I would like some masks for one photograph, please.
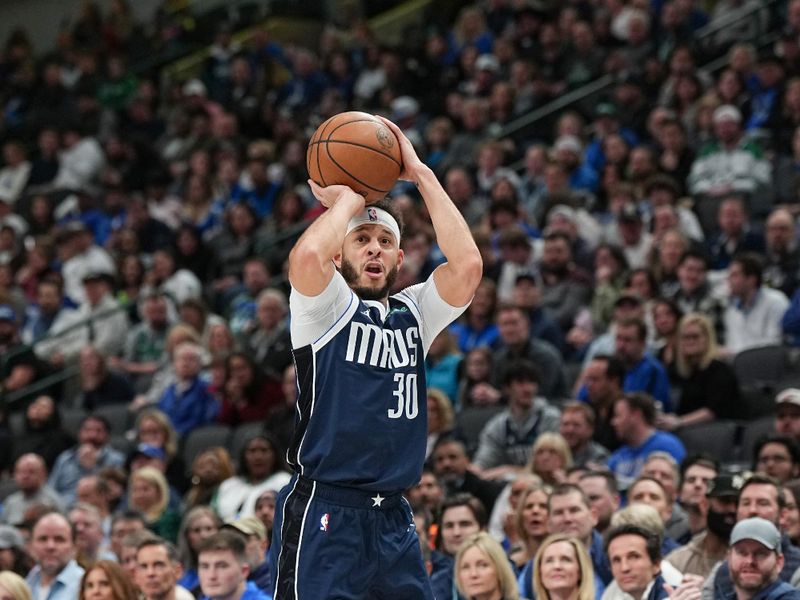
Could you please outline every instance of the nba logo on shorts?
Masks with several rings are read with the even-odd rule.
[[[377,211],[373,208],[368,208],[367,213],[369,220],[374,222],[378,221],[378,216]]]
[[[329,519],[329,515],[330,514],[327,513],[323,514],[320,520],[320,531],[327,532],[328,530]]]

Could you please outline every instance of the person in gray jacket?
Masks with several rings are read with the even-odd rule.
[[[520,359],[508,363],[502,379],[503,386],[508,400],[508,407],[491,419],[481,431],[478,448],[473,463],[482,470],[484,478],[495,479],[502,478],[511,473],[521,470],[528,461],[531,449],[538,436],[544,432],[558,432],[560,424],[560,411],[548,403],[546,399],[538,395],[540,378],[537,368],[529,361]]]

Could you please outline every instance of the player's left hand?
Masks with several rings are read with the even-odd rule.
[[[363,201],[363,197],[358,194],[348,186],[339,184],[322,187],[309,178],[308,183],[315,197],[327,208],[331,208],[343,194],[349,193],[359,198]]]
[[[398,126],[388,119],[379,115],[374,115],[379,119],[392,131],[399,142],[403,164],[399,179],[417,184],[419,179],[420,172],[428,167],[419,158],[411,142]]]

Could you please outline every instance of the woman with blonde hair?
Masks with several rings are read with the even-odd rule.
[[[552,432],[544,432],[538,436],[532,448],[527,468],[542,479],[545,484],[554,485],[565,482],[566,470],[573,465],[572,454],[566,441],[560,434]]]
[[[180,523],[180,513],[176,510],[169,507],[169,499],[170,493],[167,481],[163,474],[154,467],[144,467],[133,472],[129,480],[128,501],[130,508],[140,511],[143,515],[148,529],[170,542],[175,543]]]
[[[521,568],[534,558],[541,544],[548,534],[547,524],[549,512],[548,508],[549,490],[540,483],[535,483],[528,486],[522,493],[517,501],[517,507],[515,515],[515,529],[521,546],[509,552],[509,558]]]
[[[563,534],[554,534],[545,539],[535,557],[534,578],[534,596],[539,600],[595,600],[595,579],[591,559],[583,544],[574,537]]]
[[[146,444],[160,448],[165,451],[167,466],[165,474],[168,480],[178,489],[182,491],[186,489],[186,467],[182,458],[178,452],[178,436],[168,416],[162,411],[156,408],[147,408],[139,413],[136,420],[135,430],[136,436],[135,445]]]
[[[23,577],[11,571],[2,571],[0,574],[0,599],[5,600],[32,600],[31,590]]]
[[[196,506],[187,512],[180,527],[177,546],[179,555],[183,568],[183,576],[177,583],[193,593],[199,589],[199,578],[197,570],[198,548],[203,540],[218,532],[222,524],[221,520],[214,510],[207,506]]]
[[[86,572],[82,578],[78,600],[138,600],[138,595],[136,590],[123,569],[118,563],[108,560],[98,560]]]
[[[501,545],[497,542],[486,532],[480,532],[464,540],[459,549],[455,559],[455,568],[454,579],[459,593],[466,598],[479,598],[487,600],[520,600],[516,579],[503,549]]]
[[[743,416],[736,413],[739,396],[739,386],[735,375],[731,367],[716,358],[718,350],[714,327],[711,321],[706,315],[699,313],[689,313],[681,319],[678,329],[677,351],[674,368],[670,371],[670,377],[679,395],[678,407],[675,414],[662,415],[657,424],[659,428],[673,430],[682,427],[699,424],[722,418],[737,418]]]

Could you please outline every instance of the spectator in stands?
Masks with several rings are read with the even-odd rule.
[[[232,298],[227,309],[227,319],[234,335],[239,336],[255,326],[256,310],[256,303],[259,296],[267,287],[270,282],[270,272],[264,261],[259,258],[249,258],[243,263],[242,278],[242,290]]]
[[[606,448],[612,451],[619,447],[620,442],[612,426],[613,408],[614,402],[623,394],[623,383],[625,376],[625,368],[621,361],[615,357],[600,354],[594,357],[583,370],[581,377],[585,387],[585,400],[594,410],[596,417],[594,440]]]
[[[152,256],[152,267],[148,272],[146,278],[146,284],[142,289],[141,294],[146,295],[152,293],[163,294],[178,306],[189,300],[200,299],[202,292],[202,283],[191,270],[178,266],[174,253],[164,247],[156,250]]]
[[[747,140],[743,134],[741,112],[735,106],[723,105],[715,110],[712,116],[716,140],[701,149],[694,163],[688,180],[689,190],[693,195],[703,195],[718,197],[732,193],[754,195],[763,191],[764,187],[770,184],[771,171],[769,162],[764,158],[762,150],[755,142]]]
[[[627,261],[620,247],[607,243],[603,243],[596,248],[594,258],[594,284],[592,296],[591,310],[592,322],[595,328],[602,329],[608,327],[613,318],[614,309],[617,301],[622,293],[628,270]]]
[[[53,325],[51,330],[53,335],[64,333],[47,341],[46,347],[50,353],[49,360],[56,365],[61,365],[79,355],[82,348],[91,343],[106,357],[117,357],[122,351],[129,326],[126,313],[121,309],[111,293],[111,281],[113,274],[107,271],[92,271],[85,273],[83,277],[84,299],[76,310],[62,315]],[[36,346],[40,352],[45,351],[43,342]],[[84,323],[85,327],[78,327],[78,323]]]
[[[219,531],[222,522],[213,509],[207,506],[195,506],[184,515],[178,534],[177,548],[181,561],[183,573],[177,583],[194,594],[199,586],[199,579],[197,571],[197,552],[202,541]]]
[[[782,508],[783,499],[780,486],[772,477],[756,474],[746,480],[741,487],[738,498],[736,518],[738,522],[755,517],[759,517],[768,521],[778,527]],[[714,597],[729,597],[735,582],[732,578],[729,563],[722,562],[709,575],[704,586],[704,595],[707,591],[713,593]],[[788,582],[800,564],[800,550],[791,544],[787,535],[782,535],[780,543],[784,560],[779,576],[781,580]]]
[[[540,305],[551,313],[564,331],[569,330],[579,310],[590,298],[589,277],[573,263],[570,239],[564,233],[549,233],[545,238],[540,268],[542,284]]]
[[[656,407],[653,398],[641,392],[627,393],[614,402],[612,424],[618,437],[623,445],[613,452],[607,464],[616,477],[621,488],[625,489],[640,473],[647,457],[653,451],[659,450],[669,453],[677,462],[681,462],[685,455],[685,450],[680,440],[672,434],[655,429]]]
[[[260,370],[250,354],[243,352],[235,352],[227,356],[225,363],[225,371],[227,375],[222,396],[222,401],[219,413],[217,417],[218,422],[232,426],[236,426],[240,424],[265,420],[268,414],[279,407],[282,402],[282,393],[279,382],[264,375]]]
[[[0,353],[6,357],[0,369],[0,378],[3,390],[7,393],[20,390],[36,380],[44,376],[46,369],[29,347],[21,342],[19,328],[19,316],[13,307],[7,304],[0,304]]]
[[[775,430],[778,434],[792,438],[796,441],[800,441],[800,391],[796,388],[788,388],[781,391],[775,398],[776,407],[775,422]]]
[[[537,379],[539,394],[548,399],[558,399],[564,397],[566,392],[562,366],[562,360],[557,350],[546,342],[531,337],[529,321],[523,310],[513,306],[502,306],[497,313],[497,324],[500,334],[501,346],[494,354],[495,371],[492,378],[497,385],[505,381],[504,374],[510,362],[522,359],[531,361],[539,371]]]
[[[243,346],[269,379],[279,383],[283,372],[288,365],[292,363],[290,338],[288,328],[288,304],[284,293],[277,289],[269,288],[262,291],[256,299],[255,319],[249,328],[242,332]]]
[[[459,351],[455,339],[447,328],[439,333],[432,341],[425,359],[425,367],[426,385],[430,388],[436,388],[445,394],[451,403],[455,402],[458,390],[458,375],[463,357]]]
[[[569,447],[564,439],[560,434],[552,432],[543,432],[537,438],[533,445],[526,468],[548,485],[554,485],[566,481],[566,473],[572,466],[572,459]]]
[[[502,394],[491,383],[491,378],[493,367],[492,351],[486,347],[477,347],[468,352],[463,361],[464,368],[459,381],[459,390],[456,400],[456,405],[462,409],[475,406],[496,404],[501,400]]]
[[[524,484],[518,498],[516,509],[510,511],[508,517],[511,521],[512,532],[518,539],[517,544],[511,546],[508,552],[509,558],[520,569],[535,557],[543,541],[547,537],[548,493],[545,488],[534,479],[530,478],[520,479],[514,481],[515,487],[518,480]]]
[[[509,400],[509,407],[491,419],[481,431],[479,446],[474,459],[474,464],[485,471],[492,470],[485,476],[493,478],[499,477],[508,472],[517,470],[526,463],[530,450],[538,435],[546,431],[557,431],[559,426],[559,411],[548,403],[539,393],[539,370],[527,361],[522,360],[508,363],[503,379],[503,385]]]
[[[735,195],[727,195],[722,199],[717,212],[717,225],[720,231],[715,235],[707,239],[708,249],[711,259],[711,268],[715,270],[727,269],[733,257],[738,254],[745,252],[764,252],[765,243],[762,235],[751,228],[743,200]]]
[[[62,514],[50,512],[40,517],[33,526],[31,537],[31,551],[37,563],[26,578],[34,598],[46,598],[50,600],[74,600],[78,594],[81,580],[85,570],[79,566],[75,560],[76,549],[73,531],[68,520]]]
[[[131,510],[117,511],[112,520],[110,531],[110,548],[119,562],[122,562],[123,550],[123,542],[126,537],[137,532],[146,531],[144,519],[140,513]]]
[[[290,476],[285,466],[283,452],[271,435],[262,433],[251,437],[243,444],[239,461],[238,474],[221,483],[212,505],[223,520],[253,516],[255,501],[262,491],[269,489],[279,490],[289,482]]]
[[[706,256],[701,252],[694,250],[689,250],[681,257],[677,272],[677,289],[671,297],[684,314],[692,312],[704,313],[712,319],[716,329],[718,324],[721,326],[723,308],[718,299],[713,296],[710,284],[707,275],[708,266]]]
[[[593,579],[590,575],[592,571],[592,565],[586,549],[578,540],[571,536],[558,534],[550,536],[544,541],[536,558],[536,564],[534,568],[534,581],[533,590],[536,596],[543,598],[557,597],[563,594],[578,600],[591,600],[596,598]]]
[[[267,600],[271,597],[260,590],[255,583],[246,581],[250,571],[247,560],[246,545],[240,534],[227,531],[221,531],[201,542],[198,554],[198,570],[202,592],[204,597],[210,600]]]
[[[134,555],[135,572],[134,579],[137,586],[145,600],[178,600],[186,597],[179,593],[186,591],[177,585],[182,570],[177,550],[173,544],[150,534],[139,542]]]
[[[504,550],[487,532],[481,532],[465,540],[459,549],[455,559],[455,580],[458,591],[466,597],[474,597],[480,594],[492,594],[495,598],[512,599],[518,597],[517,586],[513,571],[506,558]]]
[[[667,597],[664,580],[661,574],[661,542],[659,536],[640,526],[631,524],[615,527],[608,533],[606,547],[614,579],[621,591],[635,598],[645,598],[657,600]],[[653,591],[648,595],[647,590]]]
[[[647,326],[642,319],[633,317],[616,323],[615,332],[615,353],[626,369],[622,388],[626,392],[643,392],[651,395],[660,402],[664,411],[671,411],[671,400],[669,394],[669,381],[665,368],[647,350]],[[588,391],[585,386],[579,392],[579,399],[586,400]]]
[[[128,504],[131,508],[140,512],[144,517],[147,528],[157,535],[173,543],[177,538],[180,521],[180,514],[178,510],[169,506],[170,493],[168,484],[163,474],[154,467],[147,466],[133,472],[129,477]]]
[[[138,596],[136,588],[126,575],[123,569],[115,562],[111,560],[99,560],[89,567],[82,580],[78,600],[95,600],[109,596],[114,600],[136,600]]]
[[[14,453],[16,457],[31,453],[41,456],[47,468],[51,469],[58,455],[74,443],[73,437],[62,428],[59,412],[52,397],[44,395],[38,397],[29,404],[25,411],[23,435],[18,435],[14,441]]]
[[[108,404],[128,404],[134,399],[134,390],[126,377],[108,365],[110,359],[95,346],[89,345],[81,349],[79,355],[79,367],[80,391],[79,404],[87,411],[91,411],[100,406]]]
[[[793,215],[786,209],[780,208],[772,211],[767,219],[765,227],[766,233],[766,244],[764,274],[764,282],[768,287],[782,291],[787,297],[791,297],[800,283],[800,248],[797,243],[796,236],[796,224]]]
[[[683,427],[709,422],[715,419],[738,417],[739,387],[735,374],[729,365],[715,358],[718,352],[713,325],[708,317],[699,313],[691,313],[683,317],[679,325],[677,355],[671,374],[671,378],[678,391],[678,409],[676,414],[662,414],[657,421],[660,429],[673,430]]]
[[[786,436],[776,435],[770,435],[759,440],[753,450],[753,471],[772,477],[782,484],[797,477],[800,472],[800,448],[794,440]]]
[[[26,549],[26,543],[18,529],[10,525],[0,525],[0,572],[12,572],[20,577],[20,584],[27,586],[22,578],[26,576],[34,566],[34,561]]]
[[[217,446],[205,450],[197,455],[193,462],[191,470],[191,485],[184,498],[184,504],[187,509],[203,505],[210,505],[218,490],[220,484],[227,479],[233,477],[235,470],[230,456],[225,448]]]
[[[92,273],[114,274],[116,272],[114,263],[107,251],[95,244],[91,231],[81,221],[73,221],[68,223],[58,232],[56,238],[58,257],[62,264],[61,272],[64,282],[64,291],[66,295],[74,304],[79,305],[85,301],[84,277]]]
[[[440,597],[444,598],[451,597],[455,590],[454,571],[454,559],[462,543],[469,537],[486,529],[487,523],[487,513],[481,502],[465,492],[448,497],[443,501],[439,515],[438,526],[439,524],[434,563],[434,570],[431,574],[431,586],[436,598]]]
[[[666,491],[659,481],[651,477],[640,475],[631,484],[627,491],[628,505],[643,504],[650,506],[656,510],[662,523],[665,525],[672,515],[672,504],[669,500]],[[665,551],[664,547],[667,546],[671,550],[676,548],[678,544],[673,538],[666,536],[662,543],[662,551]],[[668,543],[663,543],[668,538]]]
[[[442,438],[452,434],[455,426],[455,416],[452,402],[445,393],[434,387],[428,386],[427,391],[428,433],[426,448],[426,461],[431,457],[433,449],[440,438]]]
[[[120,366],[123,371],[128,374],[137,393],[143,393],[149,388],[154,374],[165,355],[165,349],[167,333],[171,324],[168,315],[168,304],[165,296],[155,294],[143,298],[141,302],[142,322],[132,328],[128,333]]]
[[[266,558],[266,553],[269,546],[269,540],[266,527],[258,517],[252,516],[228,522],[222,527],[222,531],[230,531],[242,536],[245,542],[246,563],[249,567],[249,572],[246,579],[252,583],[260,590],[266,594],[273,594],[273,586],[270,566]]]
[[[579,402],[567,402],[562,408],[559,432],[567,442],[572,456],[573,464],[581,466],[592,465],[603,465],[607,461],[609,454],[608,450],[594,440],[595,426],[595,412],[588,404]]]
[[[104,547],[104,539],[102,527],[102,518],[96,507],[82,502],[77,502],[68,513],[68,519],[75,533],[75,546],[77,551],[76,562],[85,569],[89,567],[98,560],[112,560],[116,558],[110,550]]]
[[[78,434],[78,445],[64,451],[58,456],[48,481],[50,486],[69,504],[74,500],[77,483],[85,475],[97,473],[102,469],[108,467],[118,467],[124,465],[124,456],[117,450],[108,445],[110,434],[110,425],[104,417],[90,414],[83,419]]]
[[[691,501],[704,506],[706,527],[694,535],[688,544],[674,550],[665,558],[682,573],[707,577],[715,565],[725,557],[728,547],[728,540],[732,529],[736,522],[736,505],[742,478],[737,475],[719,475],[710,479],[707,485],[707,491],[700,497],[692,497]],[[691,467],[685,471],[684,480],[688,481],[691,477],[710,476],[711,470],[698,464],[693,472]],[[682,499],[688,497],[682,493]],[[706,473],[700,473],[701,468]]]
[[[446,436],[439,439],[433,450],[432,457],[433,472],[445,489],[447,495],[451,495],[467,493],[479,500],[487,511],[491,511],[503,487],[501,484],[486,479],[478,475],[469,469],[470,463],[464,442],[453,436]]]
[[[477,288],[472,302],[460,318],[449,327],[456,338],[459,348],[463,353],[467,353],[477,347],[484,347],[496,350],[500,343],[498,326],[495,321],[495,311],[497,304],[497,297],[496,284],[490,279],[484,278]]]
[[[134,441],[137,447],[142,444],[162,449],[165,453],[166,465],[166,470],[165,474],[170,482],[177,488],[181,490],[185,488],[186,465],[178,450],[178,436],[171,424],[169,417],[159,410],[154,408],[148,408],[138,413],[136,420]]]
[[[677,500],[679,479],[680,473],[678,464],[670,454],[662,451],[655,451],[648,456],[642,468],[641,475],[655,479],[664,489],[669,506],[669,515],[664,524],[664,533],[666,537],[681,543],[689,539],[689,531],[688,516]]]
[[[62,281],[58,277],[50,276],[39,281],[36,285],[36,302],[28,306],[26,313],[25,325],[22,334],[22,338],[25,343],[32,345],[48,336],[53,325],[63,314],[73,310],[67,306],[64,298]]]
[[[99,513],[104,544],[110,543],[111,527],[112,523],[111,512],[109,479],[104,475],[88,475],[80,479],[76,488],[76,498],[77,502],[87,504],[95,508]]]
[[[647,258],[653,250],[653,236],[645,229],[641,209],[633,202],[626,202],[620,208],[616,218],[621,247],[630,268],[639,268],[647,266]]]
[[[578,485],[585,495],[597,518],[595,528],[600,534],[604,534],[610,526],[612,516],[620,507],[621,501],[615,478],[610,472],[603,470],[601,471],[589,471],[580,476]]]
[[[513,299],[513,289],[517,276],[522,272],[531,272],[535,270],[536,264],[530,237],[527,232],[517,225],[511,224],[502,229],[497,237],[497,245],[500,251],[501,262],[497,279],[497,299],[502,303],[510,303]]]
[[[727,562],[736,596],[755,596],[792,599],[800,598],[800,593],[796,588],[781,580],[781,573],[787,562],[787,558],[782,543],[782,537],[776,525],[765,519],[756,517],[739,521],[731,533],[731,550]]]
[[[4,522],[15,526],[23,522],[28,508],[34,505],[44,505],[53,510],[61,510],[65,507],[62,498],[51,488],[47,484],[47,468],[43,458],[36,454],[28,453],[20,456],[14,464],[13,477],[17,490],[4,499],[2,518]]]
[[[190,342],[183,342],[175,348],[173,359],[173,365],[176,381],[167,387],[159,401],[159,409],[169,416],[175,431],[181,435],[185,435],[194,429],[212,422],[219,412],[219,406],[217,402],[211,395],[205,382],[201,379],[200,375],[202,368],[202,348]]]
[[[602,537],[594,528],[598,519],[590,507],[588,500],[579,487],[572,484],[561,484],[554,489],[549,498],[548,505],[548,530],[550,534],[562,534],[576,538],[588,552],[593,566],[594,584],[597,590],[604,589],[605,585],[611,581],[611,570],[603,548]],[[523,596],[530,597],[532,592],[533,561],[529,561],[519,575],[520,591]]]
[[[744,350],[760,346],[781,344],[782,338],[781,324],[784,314],[789,306],[789,301],[782,292],[768,288],[763,285],[763,272],[762,261],[755,254],[745,253],[734,257],[731,262],[728,277],[731,297],[724,316],[726,335],[725,351],[732,356]]]

